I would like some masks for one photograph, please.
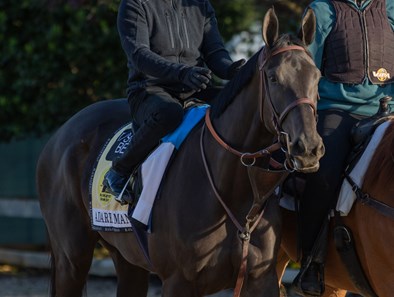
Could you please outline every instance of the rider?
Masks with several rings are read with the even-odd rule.
[[[214,74],[223,79],[231,79],[241,66],[245,63],[244,59],[233,62],[224,46],[219,32],[214,10],[208,0],[161,0],[153,1],[131,0],[122,0],[119,7],[117,24],[122,46],[127,56],[129,73],[127,94],[134,129],[138,126],[126,152],[119,158],[113,160],[112,167],[104,177],[104,184],[114,195],[118,196],[136,166],[144,160],[150,152],[159,142],[161,138],[173,130],[181,123],[183,116],[183,106],[186,99],[207,88],[211,80],[211,69]]]
[[[292,284],[298,293],[310,296],[319,296],[323,294],[324,288],[323,272],[327,239],[327,231],[329,211],[332,207],[342,180],[341,176],[346,163],[347,157],[352,148],[350,131],[354,124],[363,118],[374,115],[378,110],[380,98],[394,95],[394,0],[316,0],[306,9],[312,9],[316,16],[317,25],[315,40],[309,47],[315,62],[322,72],[322,78],[319,84],[320,100],[318,104],[319,119],[317,128],[324,141],[326,152],[320,163],[320,171],[306,176],[306,186],[300,202],[302,255],[301,270]]]

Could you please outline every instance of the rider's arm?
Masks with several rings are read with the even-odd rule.
[[[180,71],[186,67],[186,65],[171,62],[150,50],[149,33],[144,10],[141,5],[141,1],[122,1],[122,5],[119,9],[117,24],[122,46],[126,53],[130,64],[129,67],[132,67],[141,72],[154,77],[177,81],[179,80]]]
[[[214,10],[209,1],[206,1],[206,19],[204,29],[204,34],[202,48],[202,53],[205,61],[208,67],[219,77],[223,79],[229,79],[228,74],[228,70],[233,62],[228,52],[225,48],[219,31],[217,22]]]

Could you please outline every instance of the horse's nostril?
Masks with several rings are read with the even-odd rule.
[[[300,155],[305,154],[306,150],[306,146],[303,140],[302,139],[298,139],[294,144],[292,148],[293,153]]]
[[[318,157],[319,157],[323,156],[325,152],[325,148],[323,144],[319,144],[321,145],[316,146],[314,150],[312,151],[313,155],[314,155]]]

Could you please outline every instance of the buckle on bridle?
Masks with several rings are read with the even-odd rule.
[[[281,145],[281,149],[284,153],[288,154],[290,151],[290,138],[288,133],[283,131],[279,131],[278,140],[279,141]]]

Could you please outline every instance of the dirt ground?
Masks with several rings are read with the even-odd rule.
[[[48,296],[49,288],[49,275],[44,271],[27,270],[22,272],[14,273],[0,273],[0,297],[44,297]],[[87,285],[87,296],[102,297],[116,297],[116,279],[113,277],[92,277],[89,278]],[[161,297],[161,283],[156,277],[152,276],[148,293],[148,297]],[[230,291],[228,291],[209,296],[212,297],[228,297],[232,296]]]
[[[49,276],[47,271],[37,270],[30,270],[28,269],[24,271],[19,271],[16,273],[0,272],[0,297],[47,297],[49,290]],[[87,286],[87,297],[116,297],[116,281],[115,277],[99,277],[91,276],[88,281]],[[153,276],[151,278],[149,290],[147,297],[161,297],[161,285],[160,281],[157,277]],[[210,297],[232,297],[232,290],[228,290],[209,296]],[[288,297],[295,297],[300,296],[288,291]],[[354,295],[348,294],[349,297],[362,297],[359,295]]]

